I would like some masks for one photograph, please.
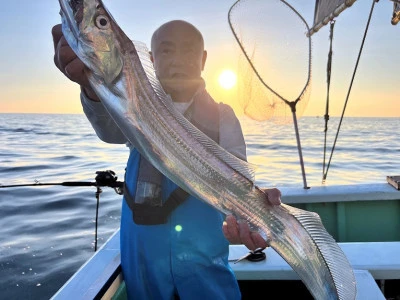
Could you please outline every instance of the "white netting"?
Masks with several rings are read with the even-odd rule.
[[[309,30],[308,26],[302,17],[289,5],[285,1],[275,0],[242,0],[236,2],[229,12],[229,21],[232,31],[240,46],[242,53],[239,59],[238,86],[241,106],[245,114],[251,118],[258,121],[271,120],[277,123],[289,123],[293,121],[293,110],[294,106],[297,115],[301,116],[308,102],[310,92],[311,62],[311,42],[307,34]]]

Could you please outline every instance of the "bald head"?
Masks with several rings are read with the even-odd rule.
[[[203,37],[201,33],[195,26],[188,22],[181,20],[172,20],[160,26],[153,34],[151,40],[151,50],[153,53],[157,44],[160,40],[165,38],[173,32],[179,32],[192,37],[200,43],[201,50],[204,50],[204,41]]]
[[[186,21],[178,20],[174,20],[161,25],[154,33],[151,40],[151,57],[155,70],[156,74],[162,85],[166,93],[170,94],[173,100],[177,102],[182,102],[189,101],[202,83],[201,72],[203,71],[207,56],[207,52],[204,49],[204,41],[201,33],[196,27]]]

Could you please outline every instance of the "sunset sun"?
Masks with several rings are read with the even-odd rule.
[[[223,71],[222,71],[218,78],[219,83],[221,87],[228,90],[234,87],[237,81],[237,77],[235,73],[231,70],[227,69]]]

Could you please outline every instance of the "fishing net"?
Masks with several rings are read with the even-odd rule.
[[[290,123],[293,119],[293,112],[296,111],[297,116],[301,116],[306,108],[309,99],[310,91],[311,65],[311,42],[307,34],[309,30],[306,22],[291,6],[284,1],[276,0],[239,0],[234,3],[229,11],[228,20],[232,31],[242,51],[238,63],[239,75],[238,85],[239,95],[239,102],[245,114],[252,119],[260,121],[271,120],[277,123]]]
[[[303,178],[304,188],[308,188],[305,173],[297,121],[297,117],[302,115],[308,103],[310,94],[311,68],[311,39],[309,33],[309,27],[303,18],[293,7],[283,0],[238,0],[231,7],[228,14],[228,21],[235,38],[239,44],[242,54],[239,59],[239,102],[245,114],[252,119],[259,121],[270,120],[279,124],[283,124],[293,122],[297,141],[297,145]]]

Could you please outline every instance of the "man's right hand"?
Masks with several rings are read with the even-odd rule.
[[[78,58],[72,49],[68,44],[63,34],[61,24],[57,24],[52,28],[52,32],[54,47],[55,54],[54,55],[54,62],[58,69],[68,78],[72,81],[78,83],[82,88],[82,89],[89,98],[94,101],[100,101],[95,93],[90,86],[85,70],[86,68],[82,61]]]
[[[267,242],[259,232],[255,231],[251,231],[248,222],[244,220],[238,220],[232,215],[228,215],[225,220],[223,224],[222,230],[225,237],[231,244],[244,244],[248,249],[253,251],[259,248],[264,248],[268,246]],[[275,188],[268,189],[264,188],[262,190],[266,196],[265,200],[269,205],[273,205],[278,206],[281,204],[281,193],[279,189]]]

